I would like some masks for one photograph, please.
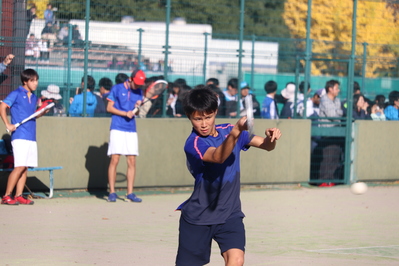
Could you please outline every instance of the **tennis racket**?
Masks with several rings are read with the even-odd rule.
[[[244,99],[246,112],[247,120],[246,119],[247,128],[250,137],[251,139],[254,133],[254,123],[253,102],[252,97],[249,93]]]
[[[141,106],[145,104],[147,102],[155,99],[166,90],[168,86],[168,82],[164,80],[157,80],[148,87],[145,91],[145,96],[147,99],[141,103],[142,104],[138,107],[134,108],[132,112],[135,116],[138,112],[140,107]]]
[[[52,102],[50,103],[44,107],[40,107],[42,108],[40,109],[33,114],[26,118],[20,122],[15,124],[16,129],[17,128],[24,123],[34,118],[35,118],[40,115],[47,110],[53,107],[55,104],[56,103]],[[7,128],[7,132],[10,133],[10,132]]]

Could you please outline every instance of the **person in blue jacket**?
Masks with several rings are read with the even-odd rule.
[[[97,100],[94,94],[93,93],[95,86],[96,82],[92,76],[88,75],[87,78],[87,83],[86,104],[86,113],[88,117],[93,117],[97,104]],[[82,116],[83,112],[84,99],[84,95],[83,93],[79,93],[74,96],[74,97],[69,109],[69,112],[70,116],[77,117]],[[82,77],[82,80],[81,87],[84,88],[84,77]]]
[[[395,91],[390,92],[388,96],[389,101],[389,105],[385,108],[384,113],[386,117],[387,120],[399,120],[399,91]]]

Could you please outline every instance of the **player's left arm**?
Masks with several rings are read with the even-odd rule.
[[[281,136],[281,131],[277,128],[268,128],[270,129],[266,129],[265,133],[266,137],[264,138],[260,136],[254,136],[251,140],[249,144],[249,146],[251,146],[269,151],[271,151],[275,148],[277,140],[279,140]]]

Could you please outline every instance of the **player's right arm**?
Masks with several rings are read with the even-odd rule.
[[[245,130],[246,126],[246,117],[242,117],[235,125],[229,134],[220,146],[216,147],[209,147],[205,153],[203,157],[203,161],[208,162],[221,164],[222,163],[230,156],[235,146],[242,131]]]
[[[11,132],[16,130],[16,129],[15,125],[11,124],[8,119],[7,113],[6,109],[7,111],[8,105],[3,102],[1,102],[0,107],[0,115],[5,125],[7,130]]]

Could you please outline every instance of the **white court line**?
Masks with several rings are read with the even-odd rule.
[[[315,252],[335,254],[355,255],[360,256],[380,257],[387,258],[398,259],[399,257],[399,255],[395,257],[390,256],[386,256],[377,254],[367,254],[361,253],[345,252],[345,250],[360,250],[378,248],[384,248],[399,247],[399,245],[391,245],[387,246],[375,246],[365,247],[345,248],[328,249],[312,250],[306,250],[309,252]],[[335,253],[334,252],[334,251],[339,251]]]
[[[396,247],[399,247],[399,245],[390,245],[388,246],[378,246],[362,247],[345,248],[328,249],[311,250],[307,250],[308,252],[312,252],[327,251],[335,251],[344,250],[361,249],[378,248]]]

